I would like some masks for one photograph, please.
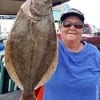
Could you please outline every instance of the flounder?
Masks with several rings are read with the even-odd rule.
[[[17,14],[17,16],[14,24],[7,39],[5,51],[5,60],[6,68],[10,76],[15,83],[23,92],[23,94],[20,100],[35,100],[35,97],[33,93],[33,90],[44,84],[50,77],[56,68],[57,54],[56,50],[57,46],[57,43],[56,34],[53,16],[52,11],[52,0],[27,0],[20,8]]]

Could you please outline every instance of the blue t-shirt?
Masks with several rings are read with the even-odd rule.
[[[85,42],[84,43],[84,47],[81,51],[76,53],[72,52],[70,52],[66,47],[65,49],[64,45],[61,40],[59,41],[58,42],[58,61],[57,68],[55,72],[49,81],[44,85],[44,89],[43,100],[100,100],[100,87],[99,89],[100,83],[100,53],[97,48],[93,45],[89,43]]]

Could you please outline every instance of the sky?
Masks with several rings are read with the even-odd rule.
[[[100,28],[100,20],[99,22],[100,18],[100,10],[99,12],[100,6],[100,0],[70,0],[70,1],[66,3],[68,3],[70,7],[76,8],[80,10],[84,13],[85,18],[85,22],[91,24],[95,25],[97,28]]]

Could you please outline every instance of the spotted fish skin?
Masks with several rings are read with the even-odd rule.
[[[36,84],[41,83],[41,79],[45,76],[43,75],[48,75],[44,78],[46,82],[50,76],[50,75],[46,74],[50,68],[51,66],[51,70],[50,74],[54,71],[56,63],[56,44],[57,44],[55,27],[54,25],[54,21],[52,13],[52,0],[27,0],[20,8],[19,10],[14,24],[7,39],[5,51],[5,58],[6,68],[10,76],[19,88],[23,91],[23,95],[21,99],[22,100],[29,100],[24,98],[28,97],[33,94],[33,89],[38,85]],[[42,79],[42,84],[44,84],[44,82]],[[31,100],[36,100],[34,99],[28,99]]]

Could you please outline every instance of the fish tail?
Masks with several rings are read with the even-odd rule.
[[[26,94],[22,93],[20,100],[36,100],[36,98],[34,94],[35,93],[30,94]]]

